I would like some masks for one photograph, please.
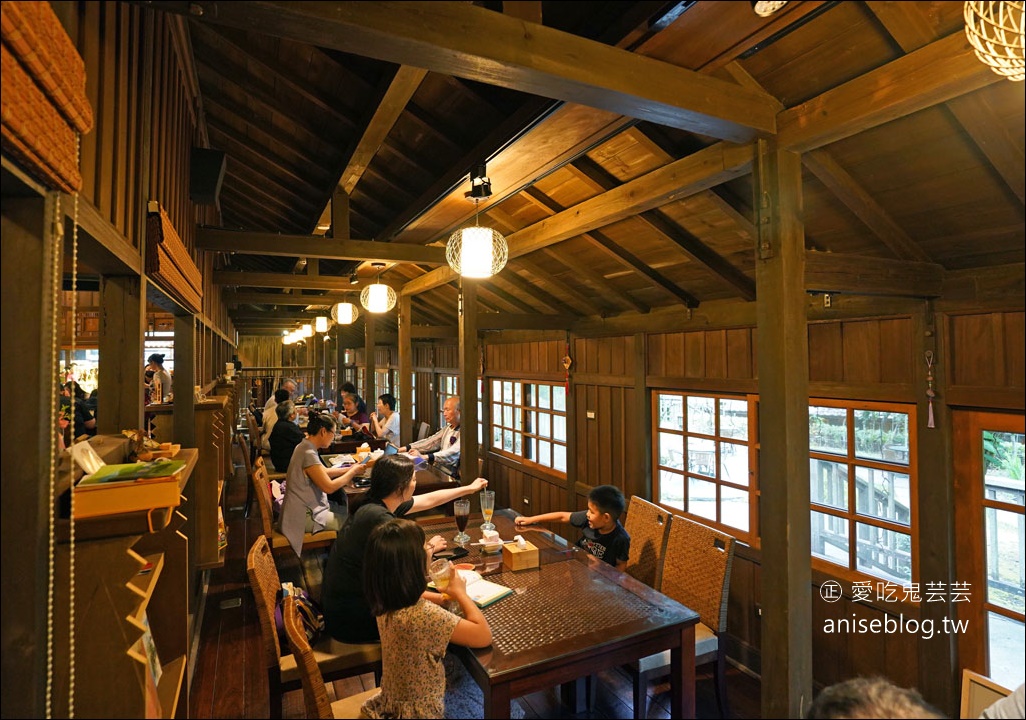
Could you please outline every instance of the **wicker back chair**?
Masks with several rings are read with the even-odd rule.
[[[300,673],[306,711],[306,717],[327,720],[334,718],[360,718],[362,706],[366,700],[381,692],[377,687],[333,702],[329,699],[323,676],[316,660],[314,652],[309,643],[300,617],[296,607],[294,598],[286,596],[283,600],[283,621],[292,652],[297,659],[298,668]]]
[[[631,498],[624,527],[631,539],[629,555],[626,572],[636,579],[654,588],[659,588],[659,576],[666,547],[667,537],[672,517],[670,512],[634,494]]]
[[[720,638],[727,628],[727,607],[735,541],[734,537],[684,517],[674,515],[670,527],[659,590],[663,593],[699,613],[700,621],[696,628],[695,665],[716,662],[716,694],[722,717],[729,717],[725,681],[725,653]],[[668,673],[671,654],[667,651],[640,659],[627,667],[634,678],[634,699],[635,718],[646,717],[647,686],[650,679]]]
[[[261,524],[261,531],[274,552],[279,552],[292,548],[286,537],[274,527],[274,523],[270,485],[270,477],[262,458],[258,457],[253,467],[253,471],[250,477],[252,487],[260,514]],[[331,545],[337,535],[337,531],[324,529],[316,533],[304,533],[302,550]]]
[[[270,718],[282,718],[282,693],[300,688],[302,681],[302,673],[295,655],[282,653],[275,621],[277,595],[281,585],[271,550],[265,537],[258,536],[247,556],[247,572],[260,624],[268,682]],[[381,677],[381,649],[379,643],[361,644],[340,643],[325,635],[310,651],[320,677],[334,680],[374,671],[376,679]]]

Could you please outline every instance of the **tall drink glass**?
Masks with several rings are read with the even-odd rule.
[[[481,511],[485,521],[481,526],[481,530],[495,530],[495,525],[491,522],[494,510],[495,491],[483,490],[480,494]]]
[[[459,532],[454,538],[454,542],[462,546],[472,538],[465,531],[468,523],[470,510],[470,502],[468,498],[461,498],[454,501],[454,515],[456,524]]]

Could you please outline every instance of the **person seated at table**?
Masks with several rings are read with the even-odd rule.
[[[296,392],[298,386],[295,380],[291,378],[286,378],[280,383],[278,390],[286,390],[288,394],[286,399],[290,399],[292,394]],[[264,407],[264,416],[268,415],[269,411],[273,411],[273,407],[277,404],[276,394],[272,394],[267,400]]]
[[[355,432],[370,434],[370,420],[365,402],[357,393],[346,393],[342,396],[343,412],[335,411],[333,414],[342,426],[351,428]]]
[[[445,593],[459,604],[463,618],[424,598],[424,575],[428,560],[423,529],[415,522],[397,517],[381,522],[371,533],[367,545],[363,580],[366,599],[379,631],[382,647],[381,692],[365,702],[360,716],[374,718],[433,718],[454,717],[447,690],[445,657],[449,642],[473,648],[488,647],[492,640],[491,629],[481,610],[467,595],[465,579],[454,570]],[[478,704],[478,717],[483,709],[483,699]]]
[[[478,478],[467,485],[416,495],[415,464],[411,458],[399,454],[383,456],[376,461],[372,470],[370,487],[362,496],[333,544],[324,570],[321,603],[323,608],[327,632],[338,641],[351,643],[374,642],[378,640],[378,628],[363,592],[364,555],[370,533],[379,525],[393,518],[437,507],[458,498],[478,492],[489,484],[485,478]],[[446,540],[437,534],[425,544],[425,550],[430,556],[448,547]],[[428,592],[428,599],[441,603],[441,594]],[[384,572],[389,572],[389,568],[379,568]]]
[[[263,420],[261,428],[261,447],[263,451],[270,452],[271,448],[270,443],[270,436],[279,418],[276,409],[280,404],[290,400],[289,392],[283,388],[276,390],[273,396],[274,404],[265,408],[263,415]]]
[[[370,415],[370,430],[374,437],[381,438],[398,445],[400,430],[400,421],[399,414],[395,411],[396,405],[396,398],[391,394],[386,393],[379,396],[377,406],[377,413]]]
[[[65,408],[71,422],[71,441],[74,442],[75,438],[82,435],[95,436],[97,432],[97,422],[92,412],[89,408],[86,394],[76,381],[70,380],[63,386],[61,404]]]
[[[625,508],[625,500],[621,491],[613,485],[600,485],[592,489],[589,494],[587,511],[568,512],[562,511],[552,512],[534,516],[518,517],[515,520],[516,529],[542,522],[568,522],[573,526],[582,529],[582,536],[575,545],[620,570],[626,569],[630,546],[630,537],[619,520]]]
[[[460,433],[461,411],[460,399],[456,396],[450,396],[443,404],[443,416],[446,422],[445,427],[429,437],[413,442],[406,446],[399,448],[400,452],[408,452],[415,457],[424,457],[428,463],[435,465],[458,478],[460,459]]]
[[[939,711],[928,704],[916,690],[899,687],[882,677],[866,678],[860,677],[846,680],[824,688],[815,699],[805,717],[811,720],[834,718],[940,718],[944,717]]]
[[[301,555],[304,532],[315,533],[325,529],[340,530],[348,515],[348,507],[329,501],[328,495],[348,485],[360,470],[359,464],[346,468],[326,468],[321,462],[318,451],[327,447],[334,441],[335,421],[328,415],[320,414],[311,417],[306,429],[306,438],[296,446],[287,468],[285,497],[281,515],[281,533],[286,537],[297,556]]]
[[[275,406],[276,421],[269,436],[270,458],[275,470],[282,472],[286,471],[290,463],[295,448],[304,438],[304,432],[296,422],[298,414],[294,404],[291,400],[286,400]]]
[[[158,404],[164,402],[164,399],[173,392],[173,381],[169,372],[165,369],[163,365],[165,354],[155,353],[148,356],[145,369],[153,371],[151,383],[151,401]],[[152,388],[159,385],[160,389],[160,396],[152,392]]]

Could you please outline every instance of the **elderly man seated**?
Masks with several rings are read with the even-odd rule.
[[[399,451],[408,451],[410,455],[417,457],[424,457],[427,461],[454,476],[458,476],[460,460],[460,432],[461,412],[460,399],[453,395],[445,401],[443,408],[443,416],[446,421],[447,425],[434,434],[421,440],[411,443]]]

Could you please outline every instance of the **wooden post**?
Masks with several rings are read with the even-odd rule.
[[[459,303],[459,348],[461,388],[460,474],[464,482],[469,482],[478,476],[477,405],[478,398],[477,383],[479,364],[479,345],[477,329],[477,281],[462,279]]]
[[[376,397],[375,382],[375,361],[375,347],[376,315],[367,311],[365,315],[365,378],[364,399],[368,400],[373,397]]]
[[[100,382],[98,388],[97,417],[98,433],[103,434],[119,433],[123,429],[143,428],[143,389],[145,360],[140,354],[144,344],[146,317],[146,277],[134,276],[101,276],[100,287],[101,315],[100,319],[99,352],[102,363]]]
[[[764,717],[802,717],[812,698],[812,634],[808,404],[808,344],[804,282],[804,231],[802,223],[801,159],[797,153],[765,149],[762,142],[755,175],[759,228],[756,269],[758,350],[760,459],[762,566],[762,713]]]
[[[398,386],[400,401],[400,407],[396,408],[400,415],[400,445],[405,445],[414,440],[413,423],[412,344],[412,297],[408,295],[400,295],[398,302],[398,333],[399,375]]]
[[[635,428],[640,428],[636,448],[652,448],[652,436],[651,397],[646,384],[647,374],[647,337],[645,333],[636,333],[634,337],[634,349],[633,358],[634,364]],[[651,453],[643,451],[636,456],[636,460],[639,464],[633,480],[629,478],[625,489],[628,496],[638,493],[644,498],[653,498],[652,465]]]
[[[190,313],[175,316],[174,329],[175,370],[173,380],[174,405],[173,418],[173,440],[185,447],[197,447],[197,439],[195,430],[194,387],[196,383],[196,324],[195,317]]]

